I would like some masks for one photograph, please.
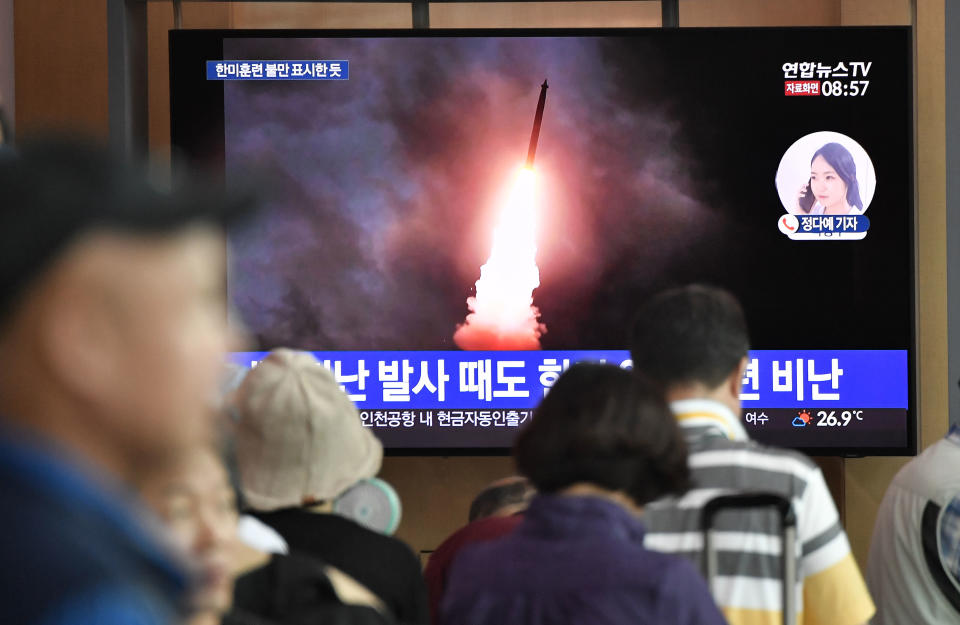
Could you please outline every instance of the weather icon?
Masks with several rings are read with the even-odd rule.
[[[793,419],[792,424],[795,427],[804,427],[810,423],[811,418],[810,414],[807,410],[799,411],[798,415]]]

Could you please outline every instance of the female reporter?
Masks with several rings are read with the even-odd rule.
[[[855,162],[849,150],[839,143],[832,142],[824,145],[815,152],[811,160],[810,179],[798,191],[796,212],[800,214],[823,215],[854,215],[863,213],[863,203],[860,196]]]

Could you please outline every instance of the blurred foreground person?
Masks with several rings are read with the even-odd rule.
[[[513,531],[522,521],[522,515],[536,491],[527,478],[515,476],[493,482],[476,496],[470,506],[469,523],[452,534],[430,555],[424,574],[429,594],[431,623],[439,623],[439,608],[444,592],[449,569],[458,553],[467,545],[501,537]]]
[[[730,292],[714,287],[693,285],[661,292],[641,307],[634,325],[631,352],[635,372],[663,389],[688,445],[693,486],[683,498],[667,498],[648,506],[646,547],[659,551],[683,555],[699,565],[704,540],[699,521],[704,505],[717,494],[764,492],[778,494],[793,502],[797,521],[797,543],[787,547],[795,550],[798,566],[796,578],[797,622],[803,625],[860,625],[875,611],[820,468],[810,459],[797,451],[760,445],[750,439],[742,423],[740,395],[748,361],[749,341],[745,317],[739,302]],[[715,598],[733,625],[778,625],[783,622],[782,558],[779,519],[771,509],[728,510],[717,515],[718,572]]]
[[[238,516],[236,496],[223,463],[208,445],[186,452],[171,469],[147,481],[141,490],[151,506],[163,518],[180,550],[194,565],[195,585],[187,603],[188,625],[295,625],[317,623],[344,625],[384,625],[390,622],[377,611],[383,606],[372,593],[344,574],[312,558],[266,554],[246,547],[236,536]]]
[[[930,446],[900,470],[889,486],[878,511],[870,549],[867,570],[868,585],[877,603],[877,613],[871,621],[872,625],[930,625],[960,622],[960,426],[953,425],[945,438]]]
[[[181,555],[193,565],[195,582],[186,604],[189,625],[218,625],[232,604],[234,573],[240,545],[236,537],[238,514],[235,494],[229,482],[226,470],[213,451],[208,446],[198,446],[182,454],[178,462],[174,463],[169,470],[153,475],[143,483],[141,491],[146,501],[158,514],[168,527]]]
[[[253,514],[283,537],[292,553],[311,555],[347,573],[380,597],[398,623],[428,623],[427,590],[418,559],[407,545],[334,512],[334,502],[351,487],[378,474],[382,460],[382,445],[368,428],[363,427],[357,408],[339,386],[332,373],[307,352],[277,348],[247,374],[237,392],[236,450],[243,500]]]
[[[7,512],[0,521],[0,584],[7,600],[0,604],[0,623],[155,625],[172,622],[186,580],[142,520],[142,510],[129,488],[167,465],[180,451],[210,436],[213,423],[207,406],[215,388],[228,338],[224,297],[224,222],[246,211],[247,204],[195,186],[164,193],[149,185],[139,170],[95,147],[79,143],[49,142],[21,145],[15,152],[0,155],[0,507]]]
[[[684,492],[687,482],[686,450],[676,424],[658,393],[636,380],[632,374],[612,365],[574,364],[560,377],[537,408],[532,422],[520,433],[514,452],[518,467],[538,489],[519,527],[507,537],[469,546],[462,551],[453,564],[441,610],[441,622],[452,625],[559,625],[588,623],[600,625],[717,625],[725,623],[697,571],[682,558],[648,551],[643,545],[642,505],[665,494]]]

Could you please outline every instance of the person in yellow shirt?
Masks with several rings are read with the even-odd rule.
[[[693,488],[684,496],[649,504],[646,515],[648,549],[684,555],[699,564],[703,542],[699,522],[703,505],[718,494],[761,491],[777,493],[791,500],[797,517],[797,564],[796,587],[797,623],[804,625],[861,625],[876,612],[820,469],[805,455],[789,450],[763,446],[750,440],[741,422],[740,394],[749,345],[746,321],[740,304],[732,294],[719,288],[693,285],[660,293],[641,307],[633,327],[631,350],[635,372],[662,387],[687,441]],[[782,623],[781,542],[777,516],[769,510],[724,511],[714,525],[718,555],[718,575],[713,584],[714,597],[731,625],[778,625]]]

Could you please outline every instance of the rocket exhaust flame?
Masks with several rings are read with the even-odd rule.
[[[547,85],[546,79],[542,85],[529,146],[526,165],[519,171],[506,204],[502,207],[494,233],[491,254],[481,269],[475,296],[466,300],[470,311],[464,323],[459,325],[454,335],[454,342],[463,350],[540,350],[540,337],[547,329],[539,320],[539,311],[533,304],[533,292],[539,285],[539,270],[536,264],[536,181],[533,165],[545,101]]]
[[[536,249],[535,226],[535,177],[532,169],[523,168],[519,172],[509,199],[502,209],[494,233],[492,251],[487,261],[481,268],[481,275],[476,284],[476,295],[467,299],[470,312],[454,334],[454,341],[462,350],[531,350],[540,349],[539,337],[547,330],[539,321],[539,311],[533,304],[533,290],[539,286],[539,270],[535,261]]]

